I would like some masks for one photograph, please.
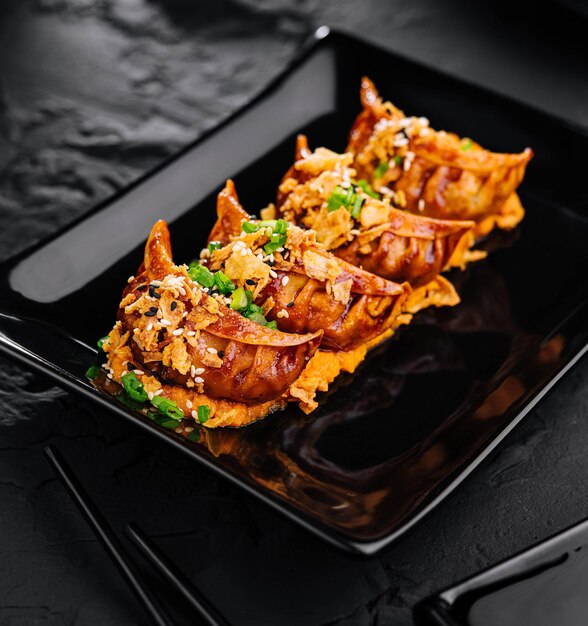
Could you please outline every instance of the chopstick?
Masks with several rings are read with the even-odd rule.
[[[173,626],[171,620],[164,610],[153,596],[148,587],[142,580],[138,571],[114,533],[100,513],[57,449],[51,445],[44,448],[44,453],[61,480],[87,522],[92,529],[151,618],[154,624],[158,626]]]
[[[124,528],[126,535],[149,563],[156,568],[159,572],[188,602],[205,622],[210,626],[229,626],[228,623],[210,603],[199,590],[194,587],[169,559],[141,529],[137,524],[131,523]]]

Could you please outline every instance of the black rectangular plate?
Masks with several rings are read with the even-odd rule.
[[[524,551],[470,578],[419,603],[415,608],[415,618],[418,626],[516,626],[529,623],[535,626],[582,626],[588,623],[588,596],[585,591],[588,584],[588,519],[583,521]]]
[[[585,271],[588,264],[588,226],[585,175],[579,155],[588,153],[588,134],[557,119],[349,37],[322,28],[282,76],[244,109],[162,166],[63,231],[0,266],[0,350],[139,425],[222,474],[330,542],[362,554],[373,554],[399,536],[450,492],[514,426],[587,349],[588,325]],[[520,191],[528,215],[517,232],[492,238],[490,258],[452,276],[463,301],[458,307],[425,312],[370,356],[354,378],[340,381],[310,417],[291,409],[241,430],[211,431],[204,444],[191,443],[144,420],[86,383],[83,373],[95,357],[94,341],[112,326],[122,288],[141,262],[144,240],[156,218],[170,222],[175,259],[188,262],[202,246],[215,218],[215,197],[227,177],[233,177],[245,208],[254,213],[274,198],[279,179],[291,163],[296,132],[307,132],[311,145],[343,150],[348,130],[359,109],[358,86],[363,73],[374,79],[382,94],[408,112],[429,117],[434,127],[451,129],[497,151],[516,151],[531,145],[536,153]]]

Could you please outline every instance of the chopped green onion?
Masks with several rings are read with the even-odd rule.
[[[239,287],[233,291],[231,298],[231,302],[230,306],[233,310],[238,311],[244,310],[248,307],[249,303],[246,293],[247,290],[242,287]]]
[[[255,223],[246,221],[242,225],[242,231],[248,234],[256,232],[259,230],[259,226]]]
[[[366,179],[361,179],[355,183],[361,190],[369,196],[375,199],[380,199],[381,197],[379,193],[375,192],[371,185],[370,185]]]
[[[400,166],[402,164],[403,160],[401,156],[397,155],[396,154],[393,158],[394,161],[396,165]]]
[[[350,212],[352,217],[355,219],[358,219],[365,199],[360,196],[356,196],[356,198],[352,208]]]
[[[263,326],[266,326],[267,322],[266,318],[261,313],[255,312],[249,312],[244,316],[248,319],[254,322]]]
[[[139,380],[134,372],[128,372],[123,376],[121,377],[122,385],[127,394],[134,400],[141,402],[145,402],[147,399],[147,394],[142,383]]]
[[[118,401],[131,410],[135,411],[139,411],[143,409],[144,403],[136,400],[130,397],[126,392],[123,391],[115,396]]]
[[[188,272],[191,279],[199,284],[204,287],[211,288],[214,284],[214,275],[207,268],[197,263],[192,262],[189,267]]]
[[[263,308],[253,303],[249,305],[248,309],[248,313],[259,313],[263,314]]]
[[[183,412],[174,401],[159,396],[155,396],[151,399],[151,403],[164,415],[175,420],[181,420],[184,416]]]
[[[287,235],[285,234],[273,233],[270,237],[270,241],[264,245],[264,250],[268,255],[273,253],[279,248],[285,246],[287,239]]]
[[[215,241],[211,241],[213,242],[208,243],[208,249],[211,253],[218,249],[220,249],[222,246],[221,242]]]
[[[267,322],[266,327],[273,330],[277,330],[277,321],[274,320],[272,321]]]
[[[109,335],[106,335],[97,341],[97,345],[100,350],[104,349],[103,348],[103,344],[109,339]]]
[[[177,419],[160,416],[155,418],[156,423],[160,426],[167,429],[174,430],[179,427]]]
[[[374,171],[374,178],[379,179],[377,178],[382,178],[387,171],[389,167],[389,162],[384,160],[381,160],[378,165]]]
[[[252,305],[253,299],[253,293],[251,290],[247,289],[245,289],[245,295],[247,299],[247,307],[249,307]]]
[[[198,429],[195,429],[189,433],[187,437],[190,441],[199,442],[200,440],[200,433]]]
[[[202,405],[198,406],[197,411],[198,421],[203,424],[209,419],[210,415],[210,407],[207,405]]]
[[[328,211],[331,212],[336,210],[345,205],[347,191],[338,184],[333,190],[328,198],[327,203]]]
[[[278,219],[274,228],[274,232],[280,234],[284,234],[287,232],[289,225],[287,221],[282,219]]]
[[[236,287],[229,277],[220,270],[214,273],[214,282],[217,288],[220,293],[229,293],[235,290]]]
[[[462,141],[462,145],[460,149],[463,151],[467,151],[471,150],[473,146],[473,142],[471,139],[467,138],[463,140]]]
[[[101,372],[101,368],[97,365],[93,365],[88,368],[88,369],[85,374],[85,375],[88,379],[93,380],[99,376]]]

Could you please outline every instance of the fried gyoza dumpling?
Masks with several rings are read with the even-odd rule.
[[[293,222],[316,231],[317,240],[337,256],[386,279],[398,282],[407,281],[413,286],[421,286],[433,280],[441,271],[451,266],[461,266],[478,255],[468,251],[473,241],[471,230],[474,224],[470,221],[440,220],[414,215],[396,208],[391,203],[391,195],[376,193],[364,179],[357,180],[350,153],[338,154],[324,148],[319,148],[313,152],[309,151],[305,136],[299,136],[296,151],[297,160],[284,177],[280,186],[276,213]],[[271,209],[263,215],[271,215]]]
[[[223,272],[233,283],[235,287],[250,293],[249,299],[242,302],[246,314],[260,320],[275,322],[280,329],[289,332],[304,333],[324,331],[321,349],[350,350],[382,334],[394,325],[411,288],[406,284],[400,285],[383,279],[333,256],[317,243],[313,231],[303,230],[282,220],[260,221],[252,219],[240,205],[231,180],[218,196],[218,220],[210,235],[212,252],[207,264],[210,270]],[[239,306],[233,291],[231,306]],[[216,249],[216,243],[225,245]]]
[[[168,229],[165,222],[159,221],[154,225],[146,245],[144,263],[125,289],[118,313],[118,321],[104,346],[109,358],[109,366],[114,379],[120,383],[126,368],[138,371],[144,388],[153,395],[162,389],[163,396],[182,401],[186,408],[179,406],[185,414],[190,415],[190,408],[207,405],[207,418],[226,411],[228,416],[233,415],[228,423],[224,420],[220,425],[239,425],[263,416],[278,406],[285,404],[282,396],[299,376],[318,347],[322,337],[322,330],[309,334],[289,334],[260,325],[226,306],[223,297],[210,295],[193,281],[186,266],[179,266],[173,263]]]
[[[361,86],[361,100],[363,108],[352,128],[347,149],[354,157],[353,165],[359,177],[364,178],[377,190],[392,189],[401,207],[413,212],[442,219],[475,220],[476,224],[475,233],[479,236],[486,234],[495,226],[507,229],[512,228],[522,220],[524,211],[515,192],[524,177],[525,169],[534,152],[528,148],[518,154],[492,153],[468,138],[463,139],[452,133],[432,130],[426,118],[406,117],[404,113],[389,102],[383,102],[371,81],[364,77]]]

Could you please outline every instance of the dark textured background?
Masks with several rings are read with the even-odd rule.
[[[92,409],[79,408],[70,396],[8,362],[0,360],[0,624],[54,624],[143,624],[146,618],[53,475],[41,452],[50,441],[61,448],[115,526],[136,518],[235,624],[313,626],[410,624],[414,602],[588,515],[588,362],[586,358],[461,487],[399,543],[374,560],[356,560],[325,545],[173,451]],[[497,90],[581,124],[588,125],[587,53],[582,19],[551,4],[417,0],[378,1],[324,0],[217,0],[210,2],[127,0],[1,0],[0,5],[0,258],[8,257],[61,226],[165,158],[244,103],[278,73],[314,26],[324,23],[367,37],[389,48]]]

